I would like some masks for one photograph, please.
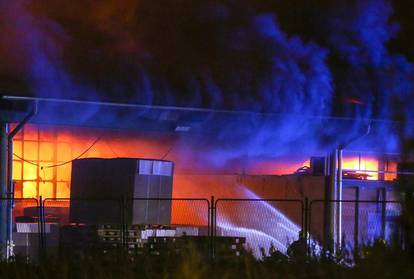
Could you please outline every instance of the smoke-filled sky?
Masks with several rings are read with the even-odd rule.
[[[412,120],[414,85],[414,62],[413,11],[410,1],[396,0],[339,0],[335,1],[267,0],[167,0],[163,1],[143,0],[0,0],[0,83],[3,92],[15,91],[17,95],[28,94],[42,96],[102,100],[116,100],[122,102],[220,108],[305,115],[340,116],[363,118],[393,119],[397,113]],[[271,128],[294,135],[294,140],[302,135],[301,121]]]
[[[73,96],[75,91],[88,93],[79,95],[83,97],[111,99],[141,103],[159,103],[261,110],[297,112],[309,106],[308,102],[324,111],[334,107],[337,114],[349,109],[358,110],[365,103],[371,103],[374,116],[381,116],[381,103],[387,101],[387,93],[380,91],[400,91],[404,89],[387,88],[388,84],[404,78],[411,67],[405,57],[412,58],[414,46],[409,34],[412,29],[409,2],[378,0],[348,1],[269,1],[237,0],[193,1],[189,0],[153,1],[147,0],[99,1],[29,0],[2,1],[0,24],[1,35],[0,56],[1,62],[0,74],[11,81],[22,80],[34,94]],[[383,81],[382,75],[391,73],[390,81]]]

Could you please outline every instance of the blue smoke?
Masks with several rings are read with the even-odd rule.
[[[193,135],[191,141],[184,135],[183,144],[188,148],[195,148],[203,142],[212,147],[205,159],[218,163],[243,157],[258,158],[276,158],[285,154],[300,153],[307,156],[322,153],[363,133],[372,118],[387,120],[374,123],[371,135],[354,144],[353,148],[369,150],[374,145],[384,152],[396,152],[399,147],[399,137],[395,125],[389,121],[400,115],[407,120],[413,119],[414,67],[403,56],[388,52],[387,45],[398,34],[399,26],[390,20],[393,12],[390,2],[385,0],[362,0],[355,3],[344,3],[338,8],[327,9],[321,21],[324,25],[306,41],[298,35],[285,33],[278,22],[275,9],[258,9],[254,1],[219,1],[200,3],[183,0],[180,6],[168,1],[162,7],[143,0],[133,15],[138,23],[115,26],[116,21],[103,28],[82,23],[84,18],[93,17],[93,9],[83,9],[72,21],[86,29],[87,39],[60,17],[51,12],[31,9],[24,1],[17,1],[9,19],[16,21],[18,30],[22,32],[28,58],[26,73],[34,95],[61,98],[105,100],[117,99],[132,103],[193,106],[272,113],[276,115],[251,114],[228,119],[212,114],[191,130],[201,133]],[[79,111],[78,122],[82,124],[102,113],[102,108],[92,106]],[[125,113],[122,117],[136,123],[144,113]],[[57,117],[62,117],[56,108],[49,111],[51,122]],[[107,113],[106,123],[116,122],[118,115]],[[412,127],[406,125],[405,134],[410,135]],[[202,131],[215,130],[206,137]],[[343,116],[357,120],[342,121]]]
[[[413,119],[409,108],[413,106],[412,97],[414,90],[414,71],[413,64],[405,59],[402,55],[392,54],[387,50],[387,44],[398,35],[399,27],[398,23],[390,21],[393,11],[390,1],[384,0],[377,1],[371,0],[363,0],[343,7],[340,11],[333,12],[332,16],[327,19],[327,23],[332,27],[328,29],[325,42],[337,58],[336,62],[344,63],[338,71],[333,68],[336,78],[335,82],[337,94],[346,100],[352,98],[359,100],[361,104],[352,106],[342,106],[343,114],[352,117],[384,119],[390,120],[402,116],[409,122]],[[390,134],[391,138],[395,131],[390,130],[388,125],[383,125],[381,134],[385,135]],[[387,146],[387,141],[394,141],[383,136],[383,144]]]

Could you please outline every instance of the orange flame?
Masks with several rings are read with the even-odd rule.
[[[378,176],[379,164],[378,160],[373,158],[363,158],[353,157],[351,158],[346,158],[343,160],[342,167],[344,169],[353,170],[357,173],[362,174],[366,174],[367,176],[367,180],[378,180]]]

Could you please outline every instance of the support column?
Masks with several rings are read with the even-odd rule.
[[[336,219],[336,240],[337,248],[341,248],[342,244],[342,202],[343,198],[342,179],[342,160],[343,150],[341,146],[337,149],[337,158],[338,162],[337,167],[337,174],[336,191],[336,195],[335,199],[339,201],[336,204]]]
[[[342,235],[342,202],[339,201],[342,200],[342,148],[340,145],[339,148],[334,150],[330,155],[330,176],[330,180],[325,192],[325,198],[330,201],[325,204],[325,213],[324,220],[325,218],[324,231],[325,239],[328,249],[336,248],[337,249],[341,247]],[[334,247],[331,246],[335,243]]]
[[[1,121],[0,126],[0,198],[7,198],[7,158],[8,128],[8,124]],[[7,237],[7,200],[0,200],[0,249],[1,257],[6,257]]]
[[[330,200],[336,200],[336,187],[337,155],[337,151],[335,150],[329,154],[329,180],[326,184],[325,195],[325,200],[329,200],[325,203],[324,214],[324,235],[325,245],[328,250],[332,250],[333,248],[332,244],[334,243],[335,237],[335,214],[336,208],[335,203]]]

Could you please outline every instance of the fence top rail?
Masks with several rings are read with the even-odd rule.
[[[257,199],[239,198],[220,198],[216,200],[214,206],[217,207],[218,202],[282,202],[297,203],[301,204],[302,208],[304,205],[304,201],[299,199]]]
[[[219,201],[270,201],[279,202],[283,201],[290,202],[303,202],[303,200],[299,199],[258,199],[240,198],[220,198],[216,200],[216,202]]]
[[[114,198],[47,198],[43,200],[44,203],[48,201],[118,201],[116,202],[120,201],[120,199]]]
[[[403,202],[402,201],[388,200],[341,200],[335,199],[329,200],[319,199],[317,200],[311,200],[310,202],[311,206],[313,203],[318,203],[327,202],[332,203],[336,202],[349,203],[366,203],[383,204],[391,203],[398,204],[403,204]]]
[[[204,201],[209,202],[209,200],[205,198],[125,198],[127,199],[119,198],[96,198],[90,197],[92,198],[48,198],[43,200],[44,202],[49,201],[79,201],[120,201],[124,200],[128,201],[139,200],[143,200],[164,201]]]
[[[145,200],[162,201],[205,201],[209,203],[209,200],[205,198],[143,198],[136,197],[132,198],[128,198],[125,200]]]
[[[34,198],[13,198],[7,197],[9,198],[0,197],[0,201],[32,201],[37,203],[40,201]]]

